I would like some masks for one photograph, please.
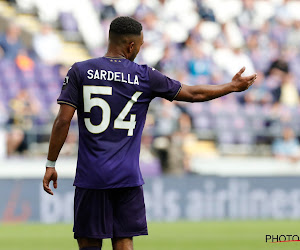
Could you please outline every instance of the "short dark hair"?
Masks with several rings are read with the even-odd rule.
[[[122,16],[114,19],[111,23],[109,32],[111,33],[122,35],[131,35],[129,34],[136,35],[140,35],[142,30],[142,26],[141,23],[134,19],[130,17],[126,16]]]

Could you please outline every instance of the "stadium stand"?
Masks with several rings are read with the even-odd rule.
[[[0,1],[0,19],[4,21],[0,26],[3,37],[11,16],[14,16],[21,30],[20,37],[24,44],[18,60],[7,57],[0,39],[0,46],[3,50],[0,57],[0,126],[4,128],[9,138],[18,142],[10,154],[26,152],[33,155],[45,153],[51,125],[57,108],[55,104],[67,69],[72,63],[89,57],[102,56],[105,52],[105,39],[110,21],[118,15],[131,15],[143,23],[145,38],[145,43],[137,59],[137,63],[147,63],[171,77],[188,84],[218,84],[230,81],[231,76],[243,66],[247,66],[246,74],[257,72],[259,76],[256,83],[246,93],[236,93],[208,103],[195,104],[169,103],[162,100],[154,100],[150,108],[149,119],[144,132],[149,137],[150,145],[144,148],[148,151],[154,149],[160,157],[162,167],[171,155],[185,154],[187,158],[194,156],[194,151],[201,150],[202,154],[234,155],[259,156],[272,156],[272,143],[282,134],[282,130],[286,127],[292,128],[298,140],[300,135],[300,120],[294,118],[299,116],[300,62],[300,21],[299,17],[300,1],[277,0],[265,1],[246,0],[242,1],[232,0],[225,1],[217,0],[185,0],[183,5],[181,0],[145,0],[141,1],[113,0],[58,1],[17,0],[9,4],[5,1]],[[39,31],[43,22],[51,25],[62,44],[62,52],[54,62],[43,61],[32,51],[32,39]],[[75,147],[67,150],[66,154],[76,154],[76,146],[77,134],[70,135],[69,143]],[[29,114],[16,112],[23,106],[36,106]],[[179,159],[182,169],[188,169],[189,161],[185,159]],[[17,97],[25,90],[28,96],[27,100]],[[181,120],[190,120],[190,125],[182,125]],[[177,146],[178,137],[182,141],[182,145]],[[76,130],[76,121],[74,121],[72,132]],[[25,125],[19,125],[30,120]]]

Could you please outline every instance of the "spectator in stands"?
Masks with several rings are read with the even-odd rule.
[[[289,31],[287,39],[287,45],[292,48],[296,48],[297,49],[300,43],[300,20],[295,20],[292,27]]]
[[[6,140],[7,148],[7,156],[11,156],[13,154],[18,151],[21,152],[23,151],[23,147],[22,149],[21,145],[25,138],[24,133],[21,129],[15,128],[13,128],[8,131]]]
[[[267,72],[267,75],[273,74],[282,76],[290,71],[289,68],[288,62],[285,60],[280,58],[275,60],[271,63],[271,64]]]
[[[272,152],[276,159],[289,160],[293,162],[296,162],[300,160],[300,147],[298,139],[295,136],[294,132],[291,128],[287,127],[283,129],[282,138],[276,139],[273,143],[272,148]]]
[[[169,155],[170,147],[175,145],[171,145],[172,138],[178,129],[178,120],[180,116],[181,112],[179,108],[175,104],[175,103],[164,100],[158,100],[159,105],[155,105],[154,113],[156,118],[156,122],[154,132],[155,137],[154,142],[154,148],[160,160],[162,168],[164,172],[168,171],[169,163]]]
[[[0,128],[7,122],[8,116],[7,111],[2,101],[1,100],[0,98]]]
[[[23,44],[20,38],[20,30],[19,26],[14,23],[10,23],[8,27],[7,28],[5,33],[0,35],[0,54],[3,54],[4,59],[13,60],[17,57],[17,56],[23,47],[24,48]]]
[[[7,2],[11,4],[15,4],[16,2],[16,0],[6,0]]]
[[[136,9],[135,14],[136,18],[141,19],[139,20],[143,20],[144,17],[148,14],[154,11],[153,9],[153,5],[152,7],[150,3],[149,5],[149,1],[145,0],[141,0],[139,4]]]
[[[256,23],[256,18],[257,14],[255,10],[254,5],[255,1],[253,0],[242,0],[243,4],[243,9],[242,11],[237,18],[237,21],[241,29],[244,33],[246,35],[256,28],[257,28]]]
[[[244,50],[240,47],[236,47],[231,51],[233,52],[229,59],[230,60],[230,64],[227,64],[225,68],[229,75],[233,75],[234,69],[238,68],[238,64],[243,65],[245,66],[247,70],[247,74],[251,74],[255,72],[254,66],[253,63],[250,58]]]
[[[10,118],[8,124],[10,129],[7,135],[7,151],[8,155],[10,155],[17,151],[20,152],[27,150],[29,145],[27,143],[28,136],[27,132],[33,127],[33,121],[35,117],[39,111],[39,104],[34,97],[29,95],[29,93],[25,90],[21,90],[16,96],[16,97],[11,100],[10,105],[11,111]]]
[[[52,27],[48,24],[44,24],[41,29],[40,33],[38,33],[34,36],[33,41],[33,48],[38,57],[43,61],[52,64],[56,63],[61,53],[62,49],[62,45],[57,35],[53,32]]]
[[[173,103],[163,100],[161,100],[159,105],[157,106],[155,111],[156,121],[156,127],[155,132],[156,136],[169,136],[174,133],[177,129],[177,125],[178,127],[177,121],[181,113],[179,108]]]
[[[203,4],[201,0],[196,0],[197,10],[199,14],[203,20],[210,21],[214,22],[216,20],[215,15],[212,9],[208,7],[204,4]]]
[[[19,54],[17,56],[15,60],[17,67],[22,71],[33,71],[35,64],[33,60],[28,55],[27,51],[25,50],[21,50]]]
[[[280,86],[273,91],[273,94],[275,102],[279,102],[285,106],[291,107],[297,107],[299,104],[299,95],[297,87],[295,83],[295,79],[291,73],[286,73],[283,77],[282,81]]]
[[[168,75],[173,75],[177,73],[175,70],[176,68],[181,66],[182,70],[179,72],[183,72],[184,70],[184,66],[185,62],[180,58],[179,59],[176,55],[177,51],[176,48],[170,46],[165,48],[164,53],[161,59],[155,66],[155,67],[157,70],[165,72]]]
[[[201,50],[201,47],[200,49],[199,46],[195,48],[195,53],[189,61],[187,62],[189,67],[190,74],[194,76],[210,76],[211,74],[212,64],[213,66],[211,58],[206,55],[205,55],[204,51]]]
[[[282,4],[278,6],[278,7],[275,14],[276,21],[281,24],[288,27],[289,26],[290,26],[293,20],[293,16],[291,12],[291,8],[288,6],[291,1],[289,0],[284,0]]]
[[[112,3],[110,4],[104,5],[100,13],[100,19],[103,20],[107,19],[111,20],[114,19],[115,16],[117,16],[117,13],[113,4]]]

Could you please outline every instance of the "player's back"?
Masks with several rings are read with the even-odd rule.
[[[74,184],[79,187],[92,188],[113,188],[143,185],[143,180],[139,168],[139,155],[142,132],[144,125],[149,104],[152,99],[162,93],[172,98],[178,86],[173,87],[172,91],[166,92],[171,87],[156,86],[154,82],[157,82],[156,76],[152,69],[144,65],[139,65],[126,59],[119,59],[105,57],[101,57],[74,64],[70,70],[66,79],[61,95],[58,100],[59,103],[66,103],[76,107],[78,114],[79,136],[79,146],[77,170]],[[161,77],[167,78],[159,73],[156,73]]]

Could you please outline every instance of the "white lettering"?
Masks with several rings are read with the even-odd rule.
[[[165,201],[166,212],[165,213],[166,220],[170,221],[174,221],[179,219],[181,211],[180,206],[178,205],[180,198],[180,194],[174,190],[175,191],[170,191],[166,192]]]
[[[130,74],[128,74],[128,82],[129,84],[133,84],[134,83],[130,81]]]
[[[268,198],[268,194],[266,190],[260,189],[254,189],[250,194],[249,213],[249,217],[252,218],[266,218],[269,213],[271,204],[269,199]]]
[[[186,194],[187,201],[186,204],[186,210],[185,215],[188,219],[193,220],[201,220],[204,216],[204,196],[202,192],[198,190],[192,190]]]
[[[284,218],[287,213],[288,215],[287,206],[289,205],[289,201],[290,199],[285,191],[280,189],[276,189],[272,192],[271,201],[271,207],[270,211],[272,214],[272,218],[278,219],[282,219]]]
[[[124,75],[125,74],[121,73],[122,79],[121,81],[125,83],[126,83],[128,82],[124,79]]]
[[[137,75],[135,75],[134,83],[135,85],[139,85],[139,83]]]
[[[121,73],[119,72],[115,72],[114,77],[115,75],[114,79],[115,81],[119,81],[120,83],[120,79],[119,78]]]
[[[117,72],[102,70],[94,70],[90,69],[88,70],[87,71],[87,78],[90,79],[97,79],[111,81],[116,81],[126,83],[133,85],[139,85],[139,79],[137,75],[135,75],[127,74],[127,79],[125,75],[125,74],[121,72]]]
[[[100,71],[96,70],[94,75],[94,79],[100,79],[99,72]]]
[[[87,72],[87,74],[90,75],[86,77],[89,79],[93,79],[93,70],[89,69]]]
[[[290,218],[299,218],[300,216],[300,190],[294,189],[291,193],[290,200],[291,198],[291,207]]]
[[[101,77],[100,75],[101,80],[106,80],[106,76],[107,72],[105,70],[101,70]]]
[[[112,81],[114,78],[114,73],[111,71],[106,72],[108,73],[107,79],[108,81]]]

